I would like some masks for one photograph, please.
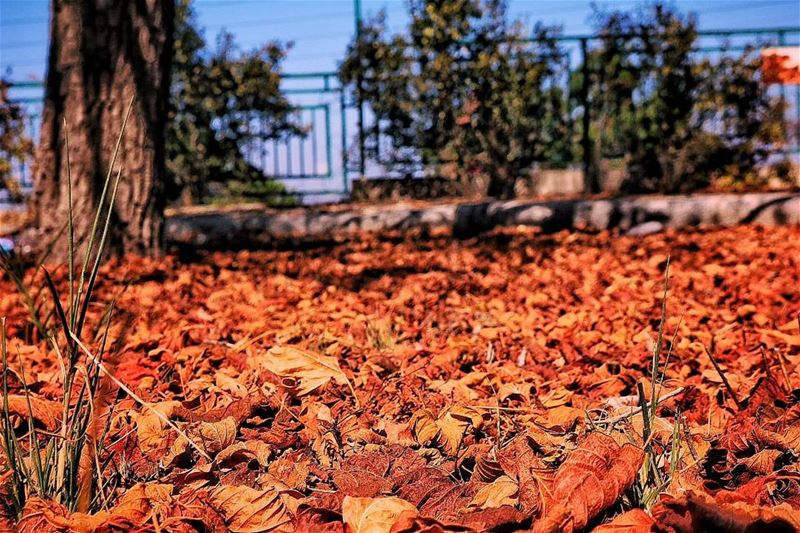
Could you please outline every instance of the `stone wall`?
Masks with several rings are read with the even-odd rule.
[[[261,208],[217,210],[210,209],[173,212],[168,218],[166,226],[167,240],[172,246],[194,248],[225,248],[258,247],[289,239],[326,239],[362,231],[375,232],[416,228],[433,229],[449,229],[456,235],[472,235],[500,226],[526,225],[539,227],[548,232],[566,229],[590,229],[599,230],[616,228],[634,234],[648,233],[668,228],[683,228],[701,225],[720,226],[754,223],[769,225],[800,224],[800,193],[753,193],[749,194],[714,194],[661,197],[647,196],[597,200],[527,201],[450,203],[419,206],[404,203],[356,208],[351,206],[345,210],[301,209],[274,211]]]
[[[724,226],[752,223],[767,225],[800,224],[800,192],[787,193],[707,194],[675,196],[647,196],[594,200],[556,200],[542,201],[518,200],[503,202],[489,201],[415,204],[401,203],[370,206],[343,205],[326,208],[298,208],[279,211],[254,204],[225,207],[203,206],[168,210],[165,228],[167,244],[179,248],[226,249],[268,246],[286,240],[315,240],[343,237],[356,232],[375,232],[416,228],[450,230],[456,235],[472,235],[500,226],[526,225],[539,227],[548,232],[570,229],[602,230],[616,228],[631,234],[645,234],[668,228],[683,228],[701,225]],[[0,216],[0,235],[16,234],[26,219],[24,210]]]

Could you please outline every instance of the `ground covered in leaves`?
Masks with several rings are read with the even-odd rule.
[[[92,514],[77,513],[32,496],[19,517],[0,509],[0,528],[39,531],[146,529],[157,531],[288,531],[370,533],[494,531],[732,531],[795,531],[800,525],[800,369],[800,228],[742,228],[624,237],[606,233],[539,235],[528,230],[504,230],[467,241],[428,235],[367,236],[339,244],[311,245],[295,250],[208,254],[188,262],[171,257],[158,262],[133,258],[106,266],[99,280],[100,302],[90,311],[97,322],[111,299],[117,297],[107,367],[148,404],[144,406],[110,382],[97,415],[106,421],[96,468],[102,470],[103,488],[92,495]],[[8,316],[10,383],[8,406],[24,437],[27,408],[17,368],[24,365],[37,426],[43,431],[57,432],[62,405],[59,361],[46,342],[27,336],[26,311],[10,281],[0,281],[0,316]],[[652,355],[658,343],[668,256],[669,286],[660,355],[655,370]],[[67,283],[63,269],[55,273],[56,284]]]

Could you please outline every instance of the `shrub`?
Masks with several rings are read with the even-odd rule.
[[[554,30],[538,26],[532,42],[523,38],[521,25],[508,22],[504,2],[475,0],[415,0],[410,3],[411,18],[408,35],[387,35],[384,14],[363,25],[360,40],[352,42],[340,70],[342,82],[353,87],[357,97],[368,104],[374,115],[373,123],[367,130],[367,155],[406,175],[420,170],[461,180],[469,191],[504,197],[513,195],[514,183],[538,162],[561,166],[572,159],[569,137],[570,121],[564,90],[558,80],[566,73],[566,58],[556,45]]]
[[[6,189],[14,200],[21,200],[21,193],[18,182],[13,175],[13,162],[27,160],[33,155],[33,146],[32,142],[25,132],[25,115],[21,106],[10,101],[8,94],[9,83],[0,78],[0,190]]]
[[[362,26],[361,38],[350,45],[339,76],[371,110],[373,119],[366,129],[366,155],[405,177],[423,172],[462,180],[464,190],[504,198],[513,196],[515,182],[536,166],[561,168],[585,157],[578,141],[583,132],[574,121],[589,107],[588,159],[596,169],[602,160],[619,160],[627,170],[622,189],[629,192],[684,192],[703,188],[721,176],[734,183],[751,183],[759,165],[782,147],[787,133],[782,106],[770,95],[761,75],[760,60],[751,50],[737,56],[725,51],[712,56],[699,54],[696,21],[657,3],[636,11],[596,12],[595,27],[599,43],[589,47],[585,65],[578,65],[570,75],[566,55],[555,30],[538,25],[530,39],[523,33],[521,25],[507,21],[504,2],[497,0],[411,0],[411,21],[406,35],[388,35],[383,13]]]
[[[767,94],[767,86],[760,79],[760,60],[750,50],[737,57],[724,52],[715,57],[697,57],[698,37],[695,18],[683,16],[656,3],[645,10],[633,13],[618,11],[597,14],[596,32],[601,36],[601,45],[589,57],[594,74],[592,91],[593,125],[601,153],[597,156],[624,157],[627,162],[628,176],[622,188],[629,192],[685,192],[708,186],[716,176],[727,175],[742,181],[753,173],[756,166],[779,148],[785,136],[782,107]]]
[[[286,53],[286,47],[275,41],[247,53],[238,50],[231,34],[224,32],[218,36],[216,49],[210,51],[196,24],[189,0],[180,0],[176,6],[175,55],[173,63],[169,123],[166,146],[169,178],[168,195],[175,200],[182,192],[196,202],[205,201],[212,184],[228,185],[232,182],[245,182],[265,179],[263,172],[247,161],[242,150],[248,143],[265,141],[304,133],[293,120],[293,107],[280,89],[280,65]],[[277,182],[270,190],[281,196],[285,194],[285,189]]]

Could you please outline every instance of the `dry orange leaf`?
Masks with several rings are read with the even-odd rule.
[[[439,434],[439,428],[436,423],[433,413],[427,409],[423,409],[416,412],[409,423],[413,435],[418,443],[423,446],[429,446],[435,444],[437,438]]]
[[[504,505],[516,505],[519,498],[519,487],[516,481],[507,476],[501,476],[479,490],[467,506],[469,508],[486,509],[500,507]]]
[[[786,343],[787,345],[795,347],[800,347],[800,334],[788,334],[778,330],[770,329],[764,329],[760,330],[761,335],[766,335],[774,337]]]
[[[466,433],[472,430],[481,429],[483,422],[483,418],[480,412],[472,408],[461,406],[453,406],[442,414],[438,419],[434,419],[433,414],[427,409],[420,410],[413,416],[410,424],[413,433],[418,443],[424,446],[430,446],[437,445],[445,452],[450,455],[456,454]]]
[[[39,423],[49,431],[53,431],[59,427],[63,406],[61,403],[36,397],[31,395],[27,397],[19,394],[9,394],[6,403],[9,414],[18,416],[27,420],[31,412],[35,422]],[[28,401],[30,401],[30,412],[29,410]]]
[[[534,533],[543,533],[570,532],[582,529],[594,517],[615,502],[626,489],[631,486],[643,462],[644,456],[642,450],[630,444],[619,446],[612,437],[598,432],[589,434],[575,451],[571,452],[556,474],[552,499],[553,504],[533,528]]]
[[[134,415],[138,440],[142,452],[147,453],[153,452],[161,446],[164,439],[164,433],[167,426],[166,422],[153,411],[156,411],[168,419],[182,404],[178,401],[165,401],[149,405],[153,410],[148,409],[141,413]]]
[[[647,513],[640,509],[633,509],[617,516],[608,523],[602,524],[592,530],[592,533],[652,533],[656,531],[656,523]]]
[[[483,418],[480,412],[472,408],[460,406],[454,406],[449,409],[437,420],[436,425],[439,427],[442,446],[445,452],[451,455],[455,455],[460,447],[463,439],[467,432],[480,429],[483,423]]]
[[[247,441],[234,443],[222,450],[215,458],[215,463],[220,465],[230,463],[234,463],[242,461],[249,461],[254,459],[258,462],[260,466],[265,467],[269,465],[269,461],[272,455],[272,448],[266,443],[260,440],[247,440]]]
[[[562,387],[553,390],[545,396],[540,398],[540,402],[544,407],[549,409],[568,404],[572,396],[572,393]]]
[[[738,462],[738,464],[743,466],[753,473],[763,475],[768,475],[774,471],[777,460],[783,455],[782,451],[774,449],[764,449],[749,457],[743,459]]]
[[[391,533],[478,533],[474,528],[452,524],[444,524],[432,518],[428,517],[416,516],[410,513],[404,513],[391,530]]]
[[[396,497],[376,498],[362,498],[345,496],[342,505],[342,515],[347,533],[390,533],[393,527],[400,519],[401,515],[406,517],[415,516],[419,513],[415,506],[404,500]]]
[[[740,501],[730,504],[718,502],[712,495],[690,491],[677,498],[665,498],[651,510],[659,524],[663,524],[680,533],[690,533],[688,528],[696,524],[702,524],[706,531],[734,531],[738,532],[753,531],[800,531],[800,517],[796,509],[786,502],[769,506]]]
[[[276,346],[267,351],[264,355],[250,362],[251,364],[260,365],[269,371],[283,379],[285,384],[298,396],[305,396],[319,389],[332,380],[339,384],[348,386],[355,397],[355,393],[347,377],[340,367],[338,361],[335,357],[322,355],[300,348],[289,346],[282,347]]]
[[[236,421],[233,417],[229,416],[217,422],[201,422],[197,425],[193,425],[187,428],[187,434],[203,449],[210,455],[216,454],[232,445],[236,441],[237,425]]]
[[[534,418],[534,423],[552,433],[563,434],[574,430],[578,427],[583,424],[585,417],[585,411],[564,405],[560,405],[551,409]]]
[[[102,511],[93,515],[82,513],[69,513],[66,508],[54,502],[34,497],[28,500],[18,524],[18,532],[23,533],[38,533],[44,531],[70,531],[76,533],[88,533],[100,530],[125,530],[136,529],[148,521],[155,508],[170,503],[173,486],[165,484],[137,484],[125,492],[117,505],[109,511]]]
[[[232,445],[236,441],[237,427],[236,420],[232,417],[227,417],[219,422],[201,422],[187,426],[184,434],[179,434],[165,455],[160,461],[164,466],[173,466],[177,460],[190,450],[190,446],[196,449],[203,450],[208,456],[213,456]]]
[[[246,486],[235,486],[223,485],[209,490],[209,503],[222,514],[230,531],[236,533],[276,533],[289,532],[293,530],[291,523],[292,517],[278,492],[273,487],[263,491]]]

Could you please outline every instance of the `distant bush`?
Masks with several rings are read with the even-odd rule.
[[[563,165],[572,160],[569,117],[563,85],[558,81],[566,75],[566,58],[556,45],[554,30],[537,26],[532,44],[522,44],[522,25],[507,22],[504,2],[475,0],[432,1],[414,0],[410,2],[411,19],[407,35],[388,35],[383,14],[363,25],[361,39],[351,44],[339,75],[370,108],[374,114],[373,125],[367,131],[367,156],[381,160],[402,173],[409,175],[421,168],[462,180],[468,190],[503,197],[512,196],[516,180],[528,172],[535,162]]]
[[[175,54],[173,65],[169,123],[167,134],[167,163],[170,179],[169,195],[173,200],[184,194],[194,202],[205,202],[211,189],[265,179],[262,171],[246,160],[242,149],[249,143],[266,141],[304,133],[293,120],[293,107],[280,89],[280,64],[286,53],[286,47],[276,42],[270,42],[260,48],[247,52],[238,51],[231,34],[223,32],[218,36],[216,48],[210,51],[196,23],[190,0],[178,0],[176,8]],[[285,188],[277,181],[263,189],[267,194],[259,200],[285,202]]]
[[[462,180],[466,190],[503,198],[513,196],[516,181],[535,167],[561,168],[584,159],[581,142],[586,92],[589,110],[590,166],[599,169],[601,160],[620,160],[627,176],[622,185],[629,192],[683,192],[705,187],[719,177],[737,183],[752,180],[759,164],[781,149],[787,134],[783,110],[761,79],[760,59],[751,51],[735,56],[727,52],[706,57],[697,53],[698,37],[695,20],[656,3],[637,11],[595,12],[596,38],[589,44],[586,69],[578,63],[570,74],[566,54],[555,29],[536,26],[532,36],[523,34],[521,24],[508,22],[503,0],[413,0],[409,3],[411,19],[407,34],[388,35],[383,13],[362,26],[361,39],[353,42],[340,69],[340,78],[371,109],[373,120],[366,130],[366,157],[380,162],[392,171],[407,175],[422,172]]]
[[[589,60],[594,75],[591,80],[591,96],[594,133],[600,148],[598,156],[624,157],[627,164],[628,177],[623,184],[623,189],[630,192],[685,192],[708,186],[716,177],[725,176],[735,181],[749,179],[758,164],[780,148],[785,138],[784,110],[767,92],[767,86],[761,81],[760,60],[751,50],[737,57],[724,52],[715,58],[698,56],[694,51],[698,44],[696,21],[656,4],[646,10],[632,13],[619,11],[597,14],[596,30],[600,37],[600,46],[592,51]]]
[[[9,83],[0,78],[0,190],[6,190],[12,199],[21,200],[20,184],[13,174],[13,162],[29,160],[33,152],[33,144],[25,131],[25,116],[24,111],[20,105],[11,102],[8,95]]]

